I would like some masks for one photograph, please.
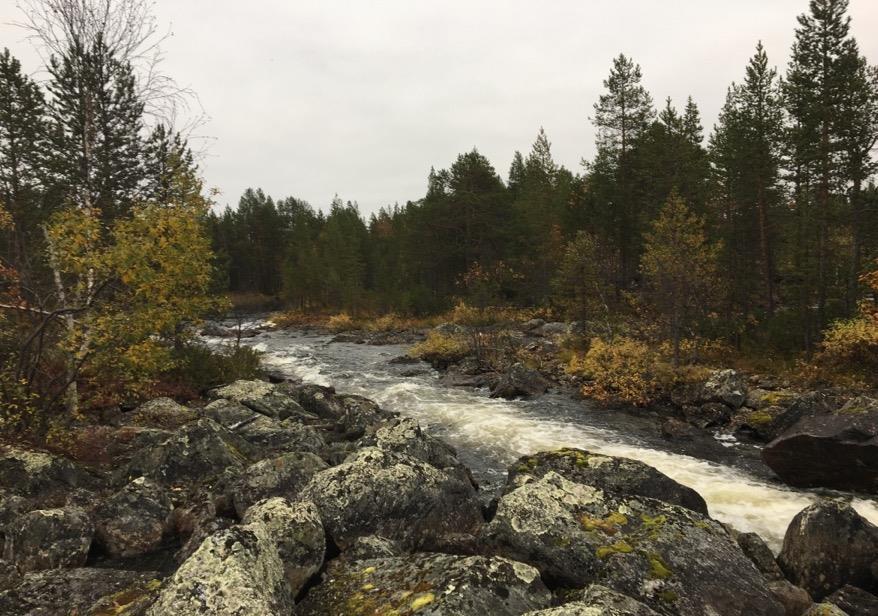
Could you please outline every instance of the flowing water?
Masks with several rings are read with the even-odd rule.
[[[501,486],[508,466],[522,455],[565,447],[577,447],[597,453],[638,459],[699,492],[706,500],[711,516],[742,531],[756,532],[778,551],[786,528],[794,515],[820,496],[815,492],[791,489],[773,480],[755,459],[753,448],[727,441],[716,447],[727,452],[726,459],[720,463],[674,452],[651,430],[629,429],[618,421],[620,414],[560,395],[547,395],[531,401],[511,401],[491,399],[486,391],[447,387],[439,382],[439,375],[424,365],[417,371],[410,365],[393,365],[389,360],[406,352],[404,346],[374,346],[329,342],[330,337],[299,332],[274,331],[241,341],[263,352],[266,368],[309,383],[334,386],[340,393],[358,394],[376,401],[384,408],[417,419],[426,430],[452,444],[486,490]],[[830,495],[850,498],[855,509],[872,521],[878,524],[878,500],[835,493]],[[207,339],[210,344],[221,344],[221,339]]]

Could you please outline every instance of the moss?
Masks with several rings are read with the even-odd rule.
[[[661,591],[658,595],[659,599],[664,602],[671,603],[677,601],[678,597],[677,593],[673,591],[669,590],[664,590],[666,591]]]
[[[766,391],[762,397],[762,402],[769,406],[778,406],[791,399],[793,396],[790,392],[782,391]]]
[[[434,602],[436,596],[432,593],[425,593],[411,602],[411,609],[415,612],[428,605]]]
[[[619,527],[626,525],[629,519],[624,515],[618,512],[613,512],[603,518],[595,518],[584,514],[580,519],[581,524],[586,531],[599,531],[607,535],[615,535],[620,529]]]
[[[363,576],[364,575],[368,575],[375,572],[375,570],[376,570],[374,566],[371,566],[366,568],[362,571]]]
[[[772,414],[765,411],[754,411],[747,414],[746,419],[747,423],[758,425],[764,425],[770,423],[774,418]]]
[[[658,554],[649,554],[650,574],[653,579],[667,579],[672,575],[669,568]]]
[[[628,543],[624,541],[619,541],[611,545],[601,546],[596,549],[596,556],[600,559],[604,559],[608,558],[614,554],[621,553],[625,554],[633,552],[634,548]]]

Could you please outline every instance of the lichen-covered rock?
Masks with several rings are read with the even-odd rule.
[[[701,496],[694,490],[678,483],[652,467],[632,459],[594,454],[580,449],[565,448],[556,451],[542,452],[521,458],[510,467],[504,494],[528,482],[553,471],[570,481],[621,494],[649,497],[685,507],[702,514],[707,514],[707,505]]]
[[[433,616],[472,615],[511,616],[548,606],[551,596],[533,567],[503,558],[475,556],[466,557],[443,554],[416,554],[408,556],[357,561],[341,559],[332,562],[324,575],[324,581],[312,589],[295,611],[302,616],[364,616],[378,614]]]
[[[345,552],[345,558],[352,560],[363,560],[379,558],[387,558],[399,556],[404,552],[396,542],[376,535],[358,537],[353,543]]]
[[[771,550],[761,537],[755,533],[738,533],[735,537],[738,544],[744,553],[754,564],[767,580],[780,580],[784,579],[783,573],[777,563]]]
[[[293,598],[277,548],[266,527],[260,523],[232,527],[209,536],[165,584],[155,602],[146,612],[148,616],[215,615],[288,614],[292,611]]]
[[[270,418],[281,420],[291,417],[309,418],[309,415],[294,398],[279,391],[274,384],[263,381],[250,381],[240,380],[228,385],[213,390],[208,394],[213,398],[219,398],[237,402],[254,411]]]
[[[825,598],[827,602],[833,604],[850,616],[873,616],[878,614],[878,598],[873,594],[853,586],[846,585]]]
[[[228,468],[243,468],[256,457],[256,451],[249,443],[210,419],[203,418],[179,428],[166,442],[139,452],[133,457],[126,470],[127,478],[147,477],[165,485],[189,484],[207,480],[217,476]]]
[[[781,615],[782,607],[773,598],[759,572],[720,524],[688,509],[648,498],[604,491],[594,487],[569,481],[556,472],[549,473],[504,495],[499,502],[496,514],[482,535],[483,543],[496,553],[532,564],[538,568],[547,582],[570,587],[583,587],[592,583],[599,583],[642,602],[658,612],[685,615]]]
[[[507,372],[503,374],[491,391],[491,397],[497,398],[514,399],[520,397],[531,397],[545,393],[548,389],[549,384],[539,371],[527,367],[519,362],[512,365]]]
[[[85,470],[67,459],[44,452],[5,445],[0,445],[0,487],[15,495],[27,497],[39,497],[42,501],[58,494],[64,494],[71,489],[79,487],[90,487],[96,483],[95,478]]]
[[[11,563],[0,558],[0,593],[16,586],[21,583],[21,576],[17,568]]]
[[[331,421],[336,424],[339,437],[350,440],[361,438],[369,431],[376,428],[383,422],[394,417],[393,413],[382,410],[376,403],[361,396],[337,394],[333,388],[314,385],[303,385],[294,390],[297,400],[305,410],[316,415],[322,419]]]
[[[420,460],[440,469],[461,467],[456,452],[453,447],[441,440],[424,433],[416,419],[410,418],[396,418],[391,420],[377,430],[373,435],[365,437],[358,442],[360,447],[374,446],[387,452],[407,455]]]
[[[238,380],[230,384],[212,390],[207,394],[212,398],[221,398],[243,403],[244,400],[258,399],[271,394],[275,392],[275,385],[266,381],[254,380]]]
[[[79,567],[85,563],[94,534],[94,527],[86,512],[75,508],[36,510],[25,514],[7,528],[3,558],[13,563],[23,572],[36,571],[44,569]]]
[[[294,500],[300,491],[316,473],[329,467],[322,459],[311,453],[303,452],[294,452],[261,461],[247,467],[234,481],[230,489],[233,503],[239,517],[243,517],[248,508],[258,501],[280,495]]]
[[[818,604],[814,604],[801,615],[803,616],[851,616],[836,606],[827,602]]]
[[[54,616],[72,614],[86,614],[92,616],[106,616],[110,614],[132,614],[133,612],[116,610],[103,612],[92,610],[96,603],[105,603],[114,596],[116,604],[124,605],[125,593],[137,589],[149,590],[160,585],[160,574],[148,571],[132,571],[90,567],[84,568],[47,570],[24,575],[21,583],[13,589],[0,593],[0,615]]]
[[[342,550],[353,544],[357,537],[376,534],[397,541],[406,549],[429,548],[441,543],[443,536],[453,533],[474,533],[482,523],[481,510],[475,491],[468,478],[461,473],[443,471],[411,456],[394,454],[371,446],[354,453],[344,463],[316,474],[302,491],[300,499],[313,501],[317,506],[328,533]]]
[[[762,457],[766,464],[786,482],[792,485],[803,487],[821,486],[842,490],[854,490],[878,494],[878,410],[859,412],[809,415],[800,420],[763,449]]]
[[[724,402],[734,409],[740,408],[745,402],[747,395],[747,386],[743,376],[731,369],[726,369],[713,372],[703,386],[702,391],[702,398],[706,401]]]
[[[720,402],[707,402],[700,405],[687,405],[682,408],[683,415],[688,422],[700,428],[704,429],[712,427],[722,426],[728,423],[732,414],[732,410],[727,404]]]
[[[164,538],[170,530],[173,505],[164,488],[152,480],[140,477],[136,479],[100,504],[94,511],[96,542],[112,557],[130,557],[152,552],[160,547]]]
[[[871,568],[878,555],[878,528],[863,518],[848,505],[832,501],[821,501],[808,507],[795,516],[787,529],[778,562],[789,580],[806,590],[818,601],[847,584],[870,591],[878,588],[878,581],[873,576]]]
[[[173,430],[198,418],[197,412],[166,397],[162,397],[145,402],[129,413],[125,414],[123,422],[127,425]]]
[[[593,584],[583,591],[574,592],[570,594],[571,601],[557,607],[532,612],[528,612],[525,616],[659,616],[656,612],[646,605],[632,598],[597,584]]]
[[[228,429],[233,430],[246,422],[250,422],[260,419],[268,421],[268,419],[238,402],[221,398],[212,401],[202,409],[202,414]]]
[[[162,579],[155,577],[148,579],[140,579],[120,591],[112,592],[100,598],[85,612],[83,616],[143,616],[148,608],[152,605],[157,597],[162,585]]]
[[[269,538],[273,541],[284,568],[284,573],[293,597],[297,596],[310,580],[322,567],[326,549],[325,532],[316,507],[310,502],[290,503],[286,498],[273,498],[260,502],[249,508],[242,521],[246,525],[262,524],[266,529]]]

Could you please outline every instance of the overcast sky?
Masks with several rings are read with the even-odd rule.
[[[798,15],[807,9],[808,0],[446,0],[437,3],[418,0],[311,0],[156,0],[158,20],[175,34],[166,44],[166,71],[197,92],[210,121],[200,132],[211,138],[202,165],[208,185],[220,189],[219,204],[235,204],[245,187],[261,187],[274,197],[293,195],[324,208],[336,192],[344,199],[358,201],[362,212],[424,196],[428,169],[449,167],[458,153],[477,147],[505,178],[514,150],[527,151],[541,125],[546,128],[557,161],[578,172],[580,159],[594,154],[594,131],[589,119],[614,55],[624,52],[642,65],[645,84],[659,105],[668,95],[681,104],[690,93],[701,108],[706,128],[713,125],[730,82],[739,79],[758,39],[763,40],[772,63],[785,68]],[[854,34],[871,63],[878,62],[878,0],[850,0]],[[8,24],[20,18],[12,0],[0,0],[0,46],[9,46],[31,72],[38,69],[37,57],[21,30]]]

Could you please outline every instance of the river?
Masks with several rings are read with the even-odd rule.
[[[487,391],[444,386],[437,373],[425,365],[415,371],[411,365],[396,365],[388,362],[408,350],[403,346],[374,346],[329,342],[331,337],[296,331],[269,331],[241,341],[264,353],[263,362],[268,369],[308,383],[331,386],[341,393],[359,394],[378,402],[383,408],[417,419],[426,430],[452,444],[484,489],[490,491],[499,487],[505,479],[506,468],[521,455],[564,447],[577,447],[598,453],[640,460],[699,492],[708,504],[710,515],[742,531],[756,531],[777,552],[786,529],[793,516],[820,496],[817,492],[792,489],[772,479],[750,447],[728,440],[716,445],[728,455],[710,461],[680,453],[650,430],[637,430],[637,422],[624,421],[612,411],[561,395],[549,395],[526,401],[491,400]],[[857,512],[878,524],[878,500],[838,493],[827,494],[850,499]],[[222,339],[208,338],[209,344],[223,344]]]

